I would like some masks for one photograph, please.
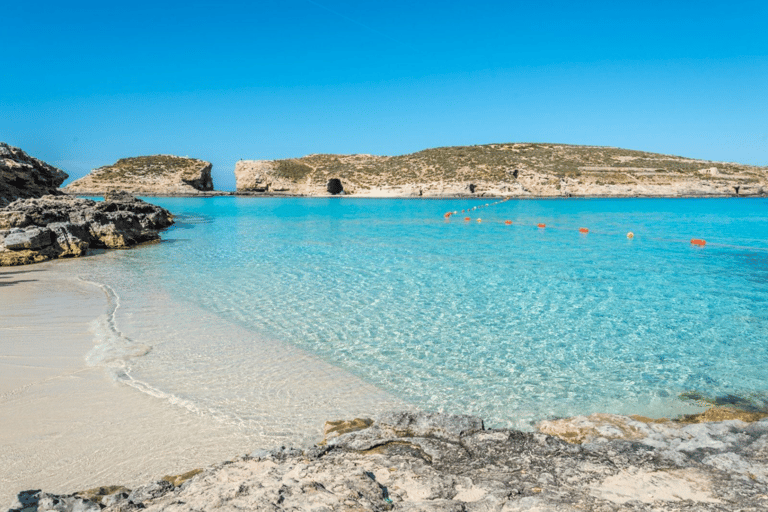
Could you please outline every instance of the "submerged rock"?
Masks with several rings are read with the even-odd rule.
[[[54,258],[83,256],[89,248],[127,248],[159,238],[159,231],[173,224],[171,213],[166,210],[135,198],[129,194],[113,195],[101,202],[64,196],[49,195],[39,198],[17,200],[0,210],[0,266],[20,265],[39,262]]]
[[[707,424],[646,423],[626,417],[599,417],[579,422],[609,425],[629,424],[628,436],[584,438],[579,445],[546,434],[484,428],[479,417],[401,412],[386,414],[376,421],[331,422],[325,445],[303,451],[292,449],[264,451],[213,466],[176,486],[166,480],[99,499],[104,511],[217,510],[304,510],[535,511],[618,510],[698,511],[765,510],[768,500],[768,419],[749,424],[738,420]],[[37,491],[21,493],[13,511],[36,502],[39,510],[63,510],[47,507],[52,497],[66,504],[86,499],[83,493],[55,496]],[[88,511],[85,500],[77,505]],[[634,420],[646,427],[633,425]]]

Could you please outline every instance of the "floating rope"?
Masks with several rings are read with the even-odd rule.
[[[505,198],[497,201],[476,206],[458,211],[449,211],[444,214],[444,218],[448,221],[454,215],[467,213],[491,206],[493,206],[510,200],[512,198]],[[703,239],[694,238],[690,240],[690,245],[700,246],[704,246],[708,243]],[[590,232],[589,228],[582,227],[577,230],[582,234],[587,234]],[[626,238],[631,240],[635,237],[634,232],[630,231],[626,234]],[[547,226],[543,223],[537,223],[536,226],[540,229],[545,229]],[[513,221],[508,219],[503,221],[505,225],[513,225]],[[466,216],[462,219],[467,222],[472,220],[470,216]],[[476,222],[481,223],[482,219],[477,217]]]

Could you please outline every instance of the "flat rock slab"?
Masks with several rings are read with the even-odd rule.
[[[357,420],[342,428],[334,421],[324,445],[307,450],[284,449],[258,452],[210,467],[178,486],[166,480],[100,499],[105,511],[272,510],[565,511],[587,510],[598,511],[631,510],[641,511],[764,510],[768,507],[768,419],[751,423],[734,420],[720,423],[680,426],[669,425],[649,429],[648,435],[629,440],[619,437],[577,444],[544,434],[502,429],[485,429],[480,418],[400,411],[384,415],[375,422]],[[54,496],[39,492],[38,510],[87,510],[92,502],[80,494]],[[20,495],[17,511],[35,497],[28,493]],[[55,501],[73,504],[60,507],[49,505]]]

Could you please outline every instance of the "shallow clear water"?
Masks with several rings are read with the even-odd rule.
[[[246,428],[256,428],[272,411],[253,412],[259,399],[248,380],[269,357],[270,343],[286,342],[346,370],[395,397],[422,408],[480,415],[491,425],[528,428],[539,419],[596,412],[634,413],[652,416],[675,415],[697,409],[678,394],[695,390],[708,395],[766,393],[768,380],[768,199],[685,199],[515,200],[478,208],[465,223],[462,213],[445,220],[443,213],[484,205],[490,201],[458,200],[222,198],[151,198],[177,215],[177,225],[163,235],[164,242],[135,250],[105,253],[86,278],[111,283],[122,301],[131,303],[121,321],[135,356],[125,364],[134,380],[179,404],[236,419]],[[174,308],[174,318],[148,320],[162,303],[189,304],[189,310]],[[224,321],[207,333],[203,313]],[[706,247],[691,246],[690,238],[707,239]],[[297,366],[294,379],[301,384],[302,368]]]

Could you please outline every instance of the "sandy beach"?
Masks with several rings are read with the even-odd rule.
[[[179,408],[168,407],[160,401],[112,381],[103,368],[87,366],[85,356],[93,346],[93,321],[105,311],[106,301],[102,291],[91,285],[64,278],[43,265],[19,269],[3,269],[0,273],[0,294],[3,306],[0,310],[0,332],[3,340],[0,358],[0,494],[0,503],[7,506],[19,490],[42,487],[62,491],[104,484],[138,482],[182,469],[231,457],[250,448],[248,436]]]
[[[0,505],[8,506],[20,490],[43,488],[52,492],[69,492],[101,485],[135,485],[170,474],[177,474],[274,445],[282,432],[305,429],[304,438],[318,440],[326,415],[351,414],[378,391],[358,379],[291,347],[270,345],[255,357],[271,358],[260,375],[254,377],[253,385],[265,389],[262,402],[253,406],[272,418],[258,433],[204,414],[197,413],[115,381],[102,366],[89,366],[85,357],[93,348],[100,321],[108,311],[108,301],[103,289],[75,277],[87,260],[55,262],[0,270],[0,463]],[[287,378],[299,367],[303,370],[300,381]],[[375,399],[386,405],[385,395],[381,393]],[[168,329],[180,328],[173,322],[168,322]],[[209,323],[206,327],[213,331],[220,327]]]

